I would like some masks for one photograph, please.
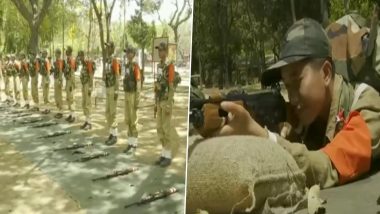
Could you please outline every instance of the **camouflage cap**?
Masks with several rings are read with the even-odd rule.
[[[61,51],[58,47],[55,51],[56,54],[61,54]]]
[[[71,46],[67,46],[66,51],[66,52],[71,53],[72,53],[73,50]]]
[[[82,50],[78,51],[78,56],[84,56],[84,52],[85,51]]]
[[[296,62],[309,58],[320,58],[331,57],[331,47],[327,36],[322,26],[316,21],[312,19],[308,18],[303,18],[292,25],[286,33],[285,40],[282,46],[280,53],[279,60],[265,71],[263,73],[261,81],[263,85],[267,86],[280,81],[281,77],[280,69],[285,66],[290,64]]]
[[[167,44],[168,43],[162,42],[157,46],[154,48],[160,50],[158,51],[163,50],[167,50],[168,47]]]
[[[131,46],[127,46],[124,50],[125,53],[131,53],[136,54],[136,49],[135,48]]]

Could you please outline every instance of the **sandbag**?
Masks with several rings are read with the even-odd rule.
[[[285,210],[292,212],[306,207],[306,177],[299,168],[291,155],[279,145],[269,140],[252,136],[230,136],[226,137],[221,137],[211,138],[200,143],[195,147],[188,160],[187,185],[186,213],[190,214],[195,213],[200,210],[204,210],[211,214],[216,213],[284,213]]]

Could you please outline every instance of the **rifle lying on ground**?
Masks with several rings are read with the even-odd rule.
[[[69,134],[72,132],[70,131],[60,131],[50,134],[40,137],[39,136],[40,140],[42,138],[51,138],[64,135]]]
[[[25,124],[23,125],[27,124],[30,124],[40,122],[44,120],[41,118],[36,118],[34,119],[33,119],[25,121],[20,121],[20,124]]]
[[[76,144],[69,146],[55,149],[52,151],[65,151],[74,150],[76,149],[88,147],[94,145],[91,143],[87,144]]]
[[[22,113],[18,114],[14,115],[14,114],[7,117],[13,118],[17,118],[29,116],[34,115],[31,113]]]
[[[9,108],[4,106],[1,106],[0,109],[0,111],[5,111],[9,110]]]
[[[102,157],[105,157],[109,155],[109,153],[105,152],[100,152],[102,153],[97,153],[82,157],[74,161],[75,162],[85,162],[90,160],[95,159]]]
[[[220,103],[223,101],[232,101],[243,106],[250,114],[252,118],[262,126],[265,127],[274,132],[278,132],[279,123],[286,121],[286,104],[284,99],[280,92],[280,89],[270,89],[248,94],[244,92],[238,93],[232,93],[228,94],[224,97],[211,98],[207,99],[199,99],[195,98],[190,100],[190,113],[189,117],[190,123],[192,123],[195,129],[204,137],[209,137],[215,131],[219,129],[224,122],[224,118],[228,116],[228,113],[220,108]]]
[[[128,174],[138,170],[138,168],[134,167],[132,168],[121,170],[117,170],[110,174],[92,179],[93,182],[101,180],[105,180],[116,177],[124,175],[128,175]]]
[[[12,111],[7,114],[10,114],[12,115],[17,114],[21,114],[25,112],[26,111],[20,110],[17,111],[16,109],[16,111]]]
[[[153,201],[165,198],[179,191],[175,188],[173,187],[166,190],[162,190],[151,194],[149,194],[146,196],[141,198],[141,200],[125,206],[124,208],[128,208],[135,205],[139,206],[142,205],[146,204]]]
[[[48,122],[42,123],[32,126],[32,128],[39,128],[53,126],[58,124],[58,122],[50,121]]]

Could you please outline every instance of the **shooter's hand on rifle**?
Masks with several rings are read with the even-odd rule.
[[[247,110],[241,105],[237,104],[233,102],[222,102],[221,107],[224,111],[229,112],[228,116],[223,126],[215,134],[216,136],[237,135],[251,135],[268,138],[268,134],[267,130],[262,127],[252,118]]]

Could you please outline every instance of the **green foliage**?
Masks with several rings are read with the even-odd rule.
[[[194,1],[192,64],[192,72],[201,74],[202,79],[206,86],[215,86],[216,83],[220,87],[231,85],[248,83],[252,82],[253,78],[260,77],[262,71],[269,65],[269,62],[277,59],[279,55],[279,50],[286,32],[293,22],[291,0],[257,0],[253,1],[249,0],[234,1],[222,0],[209,0],[207,1]],[[321,23],[332,22],[345,14],[344,0],[294,0],[294,5],[295,19],[300,19],[306,17],[313,18]],[[350,10],[355,10],[368,20],[370,17],[373,6],[373,0],[351,0],[349,7]],[[321,8],[321,2],[325,2],[324,6],[329,13],[325,13]],[[331,17],[324,17],[323,14],[329,14]],[[220,79],[215,79],[216,75]]]
[[[21,30],[29,28],[27,24],[23,17],[19,14],[16,8],[11,4],[3,3],[2,8],[1,6],[3,21],[2,25],[3,33],[2,37],[4,38],[3,51],[7,53],[16,53],[22,50],[27,46],[28,40],[30,34],[28,30]]]
[[[25,19],[20,14],[16,8],[10,0],[6,0],[1,3],[0,15],[2,23],[1,24],[3,34],[2,35],[4,43],[0,44],[5,52],[15,52],[26,51],[30,35],[30,29]],[[72,23],[72,25],[76,25],[78,21],[78,13],[77,15],[78,8],[84,8],[84,6],[80,7],[80,1],[76,0],[70,0],[65,3],[73,6],[63,5],[61,1],[54,1],[49,9],[48,13],[41,25],[39,30],[40,44],[41,48],[48,48],[53,41],[58,39],[58,36],[62,35],[62,23],[65,19],[65,23]],[[71,25],[66,24],[65,30],[70,29]],[[28,8],[31,5],[27,4]]]
[[[127,26],[128,33],[133,40],[139,47],[144,48],[151,48],[152,43],[153,39],[156,34],[156,31],[154,23],[151,24],[153,25],[149,25],[143,20],[141,14],[140,16],[140,11],[136,11],[136,13],[131,19]]]

